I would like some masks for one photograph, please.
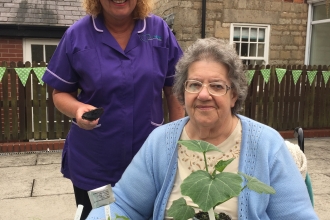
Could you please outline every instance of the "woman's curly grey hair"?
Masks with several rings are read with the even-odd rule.
[[[232,44],[231,46],[228,41],[223,40],[212,37],[212,38],[199,39],[194,43],[188,47],[183,56],[181,57],[176,66],[175,83],[174,81],[173,91],[175,95],[178,99],[180,103],[184,105],[184,95],[185,91],[184,84],[188,77],[188,69],[193,62],[204,60],[211,60],[222,64],[226,66],[228,70],[228,77],[231,82],[231,86],[234,93],[237,94],[238,98],[234,106],[231,110],[232,114],[237,114],[242,108],[244,102],[247,95],[248,84],[247,83],[247,77],[245,72],[243,69],[243,65]]]
[[[135,8],[132,13],[134,19],[143,19],[147,17],[150,14],[153,7],[153,0],[137,0],[137,4]],[[100,2],[100,0],[83,0],[83,1],[82,5],[85,10],[87,13],[87,14],[91,15],[95,17],[101,13],[102,13],[102,6]]]

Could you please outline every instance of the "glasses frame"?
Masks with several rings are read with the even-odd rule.
[[[211,83],[205,84],[197,80],[186,80],[184,83],[184,88],[186,92],[194,94],[200,93],[203,89],[203,87],[206,87],[208,92],[209,92],[209,94],[216,96],[222,96],[227,94],[228,90],[232,89],[233,88],[229,86],[226,84],[225,83],[226,89],[225,93],[221,95],[213,94],[213,93],[209,91],[209,85],[214,83],[215,82]],[[200,91],[196,92],[193,92],[187,91],[186,86],[187,82],[192,82],[190,81],[195,82],[201,83],[202,87],[201,87]]]

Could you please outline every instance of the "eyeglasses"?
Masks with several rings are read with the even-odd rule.
[[[199,93],[204,88],[202,87],[207,87],[208,92],[213,95],[216,96],[221,96],[226,94],[228,90],[232,88],[232,87],[227,86],[223,81],[208,83],[210,84],[203,84],[202,82],[195,80],[186,80],[184,85],[185,87],[185,91],[189,92],[190,93]]]

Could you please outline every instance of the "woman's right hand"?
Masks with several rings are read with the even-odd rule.
[[[96,107],[91,105],[82,103],[77,100],[77,91],[75,92],[70,93],[64,92],[54,89],[53,92],[53,98],[54,104],[59,111],[67,116],[71,118],[75,118],[76,120],[76,124],[81,128],[87,130],[91,130],[97,126],[99,119],[93,121],[89,121],[82,118],[82,115],[86,112],[90,111],[96,108]]]
[[[76,119],[77,125],[81,128],[87,130],[91,130],[97,126],[99,119],[97,119],[93,121],[86,120],[82,118],[82,115],[86,112],[96,109],[97,108],[91,105],[85,104],[83,105],[82,105],[77,109],[75,117]]]

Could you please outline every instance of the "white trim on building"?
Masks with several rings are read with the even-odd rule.
[[[27,38],[23,39],[23,62],[27,62],[28,61],[32,62],[33,61],[32,58],[33,56],[32,51],[32,47],[33,45],[37,45],[42,46],[43,49],[42,54],[43,60],[44,62],[48,62],[47,57],[52,56],[49,53],[47,56],[46,46],[50,45],[54,46],[55,45],[57,46],[59,43],[60,39],[50,39],[42,38],[38,39],[34,38]]]
[[[305,65],[315,65],[330,64],[323,58],[329,57],[330,47],[328,43],[328,37],[330,33],[330,5],[327,5],[325,0],[308,0],[307,3],[309,4],[308,9],[308,14],[307,27],[306,38],[305,59],[304,61]],[[329,13],[327,16],[324,16],[325,11]],[[325,9],[321,8],[323,12],[319,10],[321,5]],[[325,7],[329,7],[328,9]],[[319,12],[320,14],[316,14]]]
[[[269,63],[269,55],[270,33],[270,25],[260,24],[252,24],[236,23],[232,23],[230,27],[230,43],[235,45],[236,50],[242,60],[243,60],[244,64],[261,65],[265,65]]]

